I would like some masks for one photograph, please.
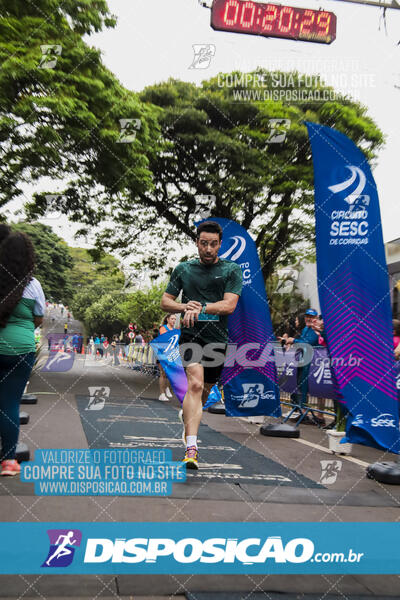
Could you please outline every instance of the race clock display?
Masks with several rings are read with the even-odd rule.
[[[268,4],[242,0],[214,0],[211,12],[211,25],[213,29],[218,30],[298,40],[325,43],[330,44],[336,37],[336,15],[331,12],[272,4]]]

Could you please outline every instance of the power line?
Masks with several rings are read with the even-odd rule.
[[[382,2],[378,0],[335,0],[338,1],[343,2],[347,2],[359,4],[379,7],[381,8],[385,8],[400,9],[400,0],[393,0],[390,2]]]

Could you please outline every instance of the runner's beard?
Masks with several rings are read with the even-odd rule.
[[[200,261],[205,263],[206,264],[211,264],[215,263],[218,257],[218,254],[208,256],[204,254],[200,254]]]

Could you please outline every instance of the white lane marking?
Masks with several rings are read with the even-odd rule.
[[[124,435],[123,438],[127,440],[136,440],[144,442],[142,443],[153,442],[157,442],[163,443],[176,442],[178,438],[162,437],[142,436]],[[198,439],[199,444],[202,442],[201,439]]]
[[[314,448],[329,454],[333,456],[333,453],[327,448],[299,438],[291,438],[295,441]],[[345,455],[339,454],[341,455],[334,455],[341,459],[347,460],[366,468],[370,464],[363,461],[353,457]]]
[[[225,480],[229,479],[249,481],[272,481],[287,482],[291,484],[292,480],[282,475],[243,475],[236,473],[221,473],[219,472],[215,473],[203,472],[201,464],[199,470],[202,477],[209,479],[220,479]],[[194,475],[188,474],[190,476]]]
[[[217,464],[205,463],[201,463],[201,469],[218,469],[216,468],[225,469],[241,470],[244,468],[240,465],[238,465],[227,463]]]
[[[144,442],[139,439],[137,441],[117,442],[111,442],[108,447],[117,448],[143,448],[143,446],[146,448],[155,448],[160,447],[160,443],[166,445],[166,448],[172,449],[173,448],[182,448],[182,441],[179,439],[172,440],[169,438],[165,441],[160,442],[156,437],[156,441],[152,442],[147,440]],[[237,448],[220,446],[201,446],[201,450],[212,450],[233,452],[237,450]]]

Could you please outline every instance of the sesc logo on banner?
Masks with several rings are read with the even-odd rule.
[[[246,383],[242,384],[243,394],[239,396],[233,396],[233,398],[238,404],[238,408],[252,408],[258,406],[260,401],[268,399],[273,400],[274,396],[272,392],[264,392],[264,385],[261,383]]]
[[[275,414],[278,409],[274,406],[276,398],[274,390],[270,388],[266,380],[265,376],[254,369],[247,368],[229,381],[224,384],[225,400],[226,411],[229,416],[249,416],[264,415],[272,413],[271,407],[275,407]],[[229,404],[226,402],[229,397]]]
[[[220,255],[220,258],[224,259],[228,259],[232,261],[235,261],[242,255],[246,248],[246,242],[245,238],[241,236],[236,235],[229,238],[233,240],[233,243],[229,249]]]
[[[178,342],[180,337],[179,334],[174,334],[170,339],[164,351],[166,358],[169,362],[173,362],[178,358],[179,352]]]
[[[350,177],[339,183],[329,186],[329,190],[336,194],[350,189],[354,190],[344,197],[344,201],[348,203],[350,207],[360,201],[361,204],[368,205],[369,203],[369,197],[361,195],[366,185],[366,176],[362,169],[353,165],[347,165],[346,168],[351,173]]]
[[[396,428],[396,424],[395,424],[393,415],[389,413],[384,413],[374,418],[371,418],[371,426],[374,427],[391,427]]]
[[[332,210],[331,217],[330,245],[364,244],[368,243],[368,209],[370,202],[370,197],[363,194],[367,181],[366,175],[362,169],[354,165],[345,165],[347,166],[338,168],[333,172],[339,172],[340,176],[335,175],[337,179],[343,179],[338,183],[328,186],[328,190],[334,194],[335,199],[338,198],[348,204],[343,204],[344,209],[340,210]],[[350,170],[350,176],[347,175]]]
[[[314,168],[317,266],[320,305],[327,337],[333,380],[349,413],[344,442],[356,443],[387,449],[397,454],[400,446],[399,427],[399,406],[396,387],[392,336],[392,314],[378,194],[373,174],[364,154],[348,137],[339,131],[316,123],[306,122],[312,150]],[[369,320],[368,329],[363,326],[365,315],[372,312],[375,318]],[[358,413],[362,415],[364,423],[354,426],[353,421]],[[351,336],[343,336],[343,322],[352,332]]]

